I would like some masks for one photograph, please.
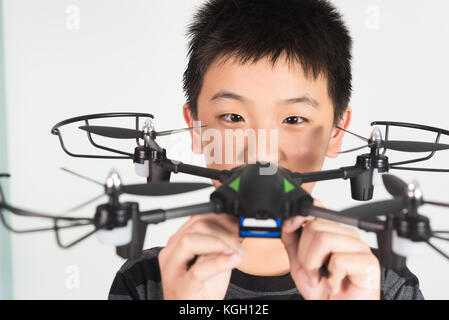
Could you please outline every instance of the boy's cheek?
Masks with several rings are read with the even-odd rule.
[[[323,125],[311,128],[304,128],[304,130],[295,134],[291,134],[285,133],[280,139],[281,144],[280,149],[285,155],[285,167],[292,171],[305,172],[318,171],[322,169],[323,162],[324,162],[329,140],[327,132]]]

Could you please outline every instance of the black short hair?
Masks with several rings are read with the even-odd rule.
[[[334,106],[334,124],[339,121],[349,102],[351,94],[351,59],[352,39],[342,17],[333,5],[328,0],[209,0],[199,8],[188,28],[188,64],[183,77],[183,88],[192,114],[197,119],[197,100],[201,90],[204,76],[208,68],[217,58],[235,56],[243,63],[248,61],[257,62],[260,58],[269,57],[273,66],[281,54],[285,53],[288,60],[300,62],[307,76],[313,75],[315,80],[321,73],[326,77],[328,84],[328,92]]]

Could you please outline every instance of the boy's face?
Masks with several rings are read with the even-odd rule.
[[[213,129],[220,133],[221,143],[213,142],[216,138],[202,142],[201,148],[195,148],[192,140],[193,152],[204,153],[208,167],[218,169],[229,169],[241,164],[237,160],[237,155],[244,156],[244,162],[254,163],[254,160],[277,160],[277,164],[290,170],[300,172],[320,171],[326,156],[335,158],[340,150],[344,132],[335,128],[333,121],[334,114],[332,102],[328,93],[326,78],[320,76],[315,80],[305,75],[300,64],[287,62],[284,56],[280,56],[273,68],[268,58],[262,58],[256,63],[250,62],[243,64],[233,57],[224,62],[220,59],[210,66],[205,75],[197,103],[197,119],[193,119],[187,104],[184,105],[184,116],[188,126],[193,126],[193,120],[200,120],[202,125],[208,125],[202,130],[203,140],[205,131]],[[244,139],[245,143],[239,145],[234,137],[232,145],[225,142],[225,130],[252,129],[257,138],[264,129],[266,133],[265,149],[268,155],[262,159],[248,145],[249,139]],[[270,150],[270,129],[277,129],[277,151]],[[348,127],[352,110],[348,107],[338,125],[344,128]],[[218,161],[209,143],[214,143],[215,148],[221,148],[222,161]],[[309,183],[301,186],[311,194],[314,183]],[[231,152],[233,163],[225,163],[225,154]],[[206,149],[213,152],[202,152]],[[192,132],[192,138],[196,135]]]

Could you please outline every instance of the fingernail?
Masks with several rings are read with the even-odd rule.
[[[233,248],[229,248],[226,250],[226,254],[230,254],[234,253],[234,249]]]
[[[244,255],[245,251],[243,247],[241,246],[239,246],[238,250],[238,254],[242,256]]]
[[[291,219],[288,219],[284,221],[285,226],[289,227],[290,225],[291,227],[292,223]]]

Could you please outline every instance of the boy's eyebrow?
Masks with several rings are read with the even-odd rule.
[[[316,108],[319,106],[318,102],[308,94],[306,94],[301,96],[284,100],[283,100],[279,103],[282,104],[301,103],[306,103]]]
[[[319,106],[318,102],[308,94],[306,94],[301,96],[293,98],[286,99],[279,102],[279,104],[305,103],[306,103],[316,108]],[[218,100],[223,98],[232,99],[242,102],[248,101],[250,100],[238,94],[227,91],[220,91],[214,95],[209,101],[213,101]]]
[[[220,91],[214,95],[210,100],[211,101],[219,100],[220,99],[225,98],[237,100],[243,102],[247,101],[248,100],[244,97],[235,93],[234,93],[227,91]]]

